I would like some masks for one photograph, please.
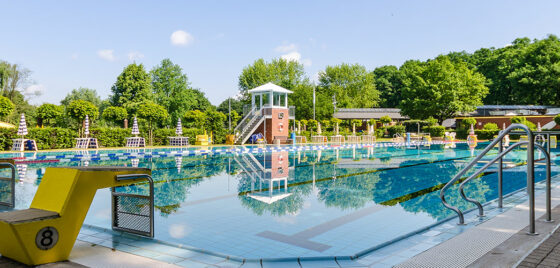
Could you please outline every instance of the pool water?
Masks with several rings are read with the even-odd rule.
[[[451,217],[455,213],[442,206],[438,191],[474,157],[487,145],[482,143],[472,150],[465,144],[456,144],[456,148],[445,145],[376,148],[372,147],[346,148],[327,146],[313,150],[296,150],[290,146],[273,152],[206,153],[196,155],[193,148],[182,150],[182,154],[170,153],[170,149],[150,149],[53,152],[21,155],[0,154],[0,157],[18,157],[18,172],[21,179],[16,188],[16,208],[28,208],[47,166],[135,166],[151,168],[155,182],[155,239],[178,245],[186,246],[217,254],[249,259],[340,256],[351,256],[391,242]],[[526,158],[526,151],[518,150],[511,153],[505,160],[508,169],[504,170],[504,194],[527,186],[523,162]],[[483,203],[497,198],[497,175],[493,167],[465,187],[467,195]],[[86,224],[111,229],[111,202],[109,190],[99,190],[85,220]],[[462,209],[472,208],[472,204],[462,201],[455,186],[448,191],[447,200]],[[536,167],[536,181],[544,179],[544,166]],[[497,154],[496,148],[487,157]]]

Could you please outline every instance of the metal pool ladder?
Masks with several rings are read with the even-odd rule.
[[[547,222],[552,222],[551,215],[551,165],[550,152],[541,145],[535,144],[534,140],[533,133],[527,126],[520,124],[513,124],[499,133],[498,137],[491,142],[485,149],[451,180],[440,190],[440,197],[444,206],[456,212],[459,218],[459,224],[464,224],[464,216],[462,211],[458,208],[448,204],[445,198],[445,192],[453,185],[461,180],[463,175],[482,159],[495,145],[499,143],[499,151],[498,155],[461,182],[459,189],[460,194],[463,199],[476,205],[478,208],[480,218],[484,216],[483,207],[479,202],[466,196],[464,192],[464,185],[471,180],[479,175],[485,170],[497,161],[499,161],[498,172],[498,207],[503,208],[503,173],[503,157],[516,148],[523,145],[527,145],[527,189],[529,197],[529,235],[538,235],[535,231],[535,211],[534,168],[534,153],[535,147],[544,153],[546,160],[546,208]],[[522,129],[527,135],[528,141],[520,141],[510,146],[504,150],[502,141],[504,137],[515,129]]]

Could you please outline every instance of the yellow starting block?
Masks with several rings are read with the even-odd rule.
[[[196,138],[195,145],[200,145],[205,146],[209,145],[209,140],[208,135],[197,135]]]
[[[557,136],[553,135],[551,135],[550,138],[550,148],[557,148]]]
[[[47,168],[46,172],[31,204],[29,209],[12,211],[0,213],[0,252],[3,256],[28,265],[36,265],[67,260],[97,190],[103,188],[116,187],[135,183],[146,180],[140,176],[150,175],[151,171],[145,168],[121,167],[70,167],[66,168]],[[130,179],[119,179],[129,174]],[[139,174],[139,176],[132,176],[132,174]]]

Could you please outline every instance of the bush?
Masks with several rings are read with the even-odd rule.
[[[90,131],[90,137],[97,138],[100,146],[105,147],[122,147],[126,145],[126,138],[132,136],[130,128],[126,129],[122,128],[91,128]]]
[[[498,129],[491,130],[485,129],[481,129],[483,130],[475,130],[475,134],[476,134],[478,139],[483,140],[489,140],[493,139],[496,134],[497,136],[500,130]]]
[[[12,139],[18,138],[17,137],[17,129],[15,128],[0,128],[0,150],[10,150],[12,145]]]
[[[385,128],[382,127],[380,128],[375,129],[375,136],[378,138],[382,138],[384,136],[385,132]]]
[[[554,118],[554,122],[559,126],[560,126],[560,114],[557,114]]]
[[[426,121],[428,126],[433,126],[437,125],[438,122],[437,119],[434,118],[430,116],[431,117],[429,117],[424,121]]]
[[[466,129],[470,128],[470,124],[471,125],[475,126],[477,122],[475,118],[466,118],[462,120],[461,125],[462,128],[466,128]]]
[[[401,134],[402,137],[405,132],[405,126],[401,125],[393,125],[395,126],[391,126],[387,127],[387,130],[389,134],[389,137],[394,137],[395,134]]]
[[[76,130],[65,128],[55,128],[47,127],[45,128],[33,128],[29,129],[29,133],[26,138],[35,140],[39,150],[52,149],[56,149],[73,148],[75,145],[75,138],[77,138],[78,134]]]
[[[427,132],[433,137],[443,137],[445,133],[445,127],[443,126],[439,126],[435,125],[437,126],[426,126],[422,128],[423,132]]]
[[[533,123],[527,120],[526,117],[520,116],[513,116],[510,120],[511,123],[513,124],[517,123],[519,124],[523,124],[530,128],[528,129],[535,130],[536,130],[536,125]]]
[[[483,127],[484,130],[499,130],[499,128],[497,124],[493,123],[486,123]]]

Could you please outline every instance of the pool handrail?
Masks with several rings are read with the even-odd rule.
[[[510,126],[500,132],[497,138],[492,141],[484,150],[464,168],[451,179],[440,191],[440,198],[444,206],[456,212],[459,218],[459,224],[464,224],[464,214],[460,209],[449,204],[445,199],[445,192],[461,178],[469,170],[476,164],[506,136],[510,132],[515,129],[522,129],[526,132],[528,137],[527,150],[527,187],[529,192],[530,214],[530,221],[531,225],[530,232],[534,233],[534,144],[533,133],[526,125],[520,124],[511,124]]]
[[[5,206],[9,208],[13,208],[15,205],[15,188],[16,174],[16,170],[15,165],[11,162],[8,161],[14,161],[10,159],[0,159],[0,169],[6,168],[10,168],[11,169],[11,173],[10,184],[11,192],[10,203],[2,202],[0,202],[0,206]]]
[[[528,144],[528,141],[520,141],[510,146],[482,167],[478,169],[475,173],[471,175],[461,183],[459,189],[461,196],[465,201],[470,202],[474,204],[478,207],[479,213],[479,217],[484,217],[483,207],[480,202],[477,201],[466,196],[464,192],[464,188],[465,184],[471,180],[479,175],[489,167],[497,161],[501,159],[510,152],[514,149],[520,146]],[[546,213],[547,217],[546,221],[552,221],[551,216],[551,160],[549,154],[543,146],[535,143],[535,147],[542,151],[544,153],[546,161],[546,184],[547,188],[546,195]],[[499,196],[500,200],[502,198],[502,194],[500,190]]]

